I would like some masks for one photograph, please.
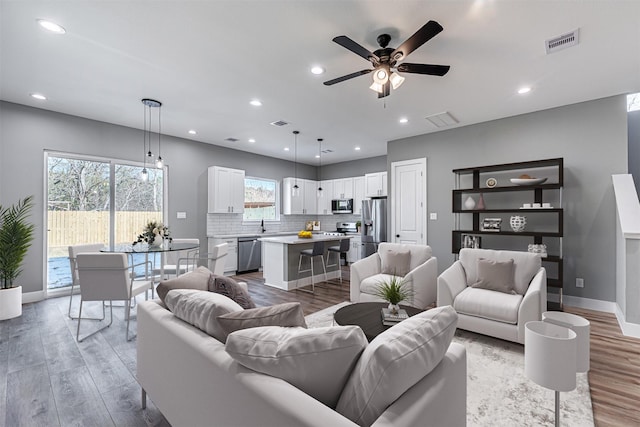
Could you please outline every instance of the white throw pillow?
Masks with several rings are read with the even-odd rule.
[[[362,330],[357,326],[336,326],[310,329],[295,327],[266,326],[235,331],[228,335],[226,343],[226,351],[239,363],[258,372],[283,379],[327,406],[335,408],[341,392],[362,351],[367,345],[367,340]]]
[[[165,304],[170,311],[178,318],[196,327],[211,336],[224,343],[226,334],[219,323],[217,317],[229,313],[244,310],[241,306],[226,296],[212,292],[188,289],[175,289],[169,291],[165,298]]]
[[[369,426],[395,401],[404,393],[434,369],[440,362],[448,349],[457,325],[457,314],[451,306],[443,306],[423,312],[395,325],[376,337],[363,352],[346,385],[335,410],[361,426]]]

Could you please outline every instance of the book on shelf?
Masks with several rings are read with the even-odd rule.
[[[407,312],[403,309],[398,310],[397,314],[392,313],[388,308],[381,308],[381,314],[383,325],[390,326],[394,325],[409,317]]]

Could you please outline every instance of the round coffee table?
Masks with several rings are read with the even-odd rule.
[[[372,341],[379,334],[392,326],[383,325],[381,315],[381,309],[388,306],[388,303],[376,302],[364,302],[362,303],[356,303],[345,306],[336,311],[334,315],[334,322],[339,325],[356,325],[361,327],[368,341]],[[409,306],[402,305],[399,307],[405,310],[409,316],[416,315],[424,310]]]

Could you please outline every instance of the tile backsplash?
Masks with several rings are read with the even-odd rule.
[[[304,229],[307,220],[319,220],[320,222],[322,231],[335,231],[337,222],[354,221],[360,220],[360,215],[352,215],[344,214],[342,215],[318,215],[314,216],[306,215],[281,215],[279,222],[265,222],[265,228],[267,232],[290,232],[294,233]],[[207,236],[210,237],[222,235],[247,234],[253,233],[260,234],[261,230],[260,222],[243,222],[241,214],[207,214]]]

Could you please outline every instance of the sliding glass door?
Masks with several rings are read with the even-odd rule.
[[[126,164],[112,160],[83,157],[62,154],[46,153],[47,175],[47,291],[53,292],[71,285],[71,275],[68,254],[68,246],[80,244],[97,243],[109,244],[132,243],[149,220],[163,221],[166,191],[165,180],[165,169],[149,169],[149,179],[144,181],[139,178],[143,167],[135,164]]]

